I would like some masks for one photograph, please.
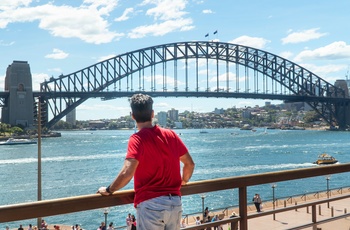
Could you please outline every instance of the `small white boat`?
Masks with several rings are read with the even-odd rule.
[[[27,144],[36,144],[37,142],[36,140],[32,139],[21,139],[9,138],[8,140],[4,142],[0,142],[0,145],[12,145]]]

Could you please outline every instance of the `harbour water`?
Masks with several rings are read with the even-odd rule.
[[[349,161],[350,153],[349,132],[338,132],[307,130],[271,130],[259,129],[255,132],[232,129],[211,129],[204,133],[199,130],[175,130],[184,141],[194,159],[196,166],[192,181],[202,180],[300,168],[315,167],[322,167],[313,164],[319,154],[326,152],[338,159],[341,164]],[[95,193],[100,186],[107,186],[115,177],[122,165],[125,155],[127,140],[134,130],[115,130],[111,131],[76,131],[62,132],[62,137],[56,138],[47,138],[42,140],[42,199],[49,199],[83,195]],[[4,205],[34,201],[37,199],[37,145],[17,145],[15,146],[0,146],[0,205]],[[80,224],[84,229],[91,230],[96,229],[104,219],[104,209],[99,209],[77,213],[43,218],[50,224],[60,224],[67,225]],[[276,184],[275,193],[277,198],[323,190],[326,190],[326,180],[324,176],[310,179],[295,180]],[[205,206],[212,210],[238,205],[238,191],[232,189],[205,194]],[[109,207],[108,222],[113,222],[115,226],[125,225],[125,218],[128,212],[135,213],[132,205],[117,207]],[[200,212],[202,208],[202,201],[199,194],[183,197],[184,214]],[[272,200],[272,194],[271,183],[248,188],[249,203],[254,193],[260,193],[263,200]],[[335,188],[349,186],[349,172],[344,174],[332,175],[329,182],[330,188]],[[7,224],[11,228],[18,228],[19,224],[26,226],[30,223],[36,225],[36,219],[6,223],[0,223],[0,230]],[[124,189],[131,189],[133,185],[132,181]]]

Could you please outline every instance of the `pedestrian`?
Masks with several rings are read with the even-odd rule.
[[[199,216],[198,217],[197,215],[195,224],[197,225],[201,225],[202,224]]]
[[[255,194],[255,195],[252,200],[253,200],[254,204],[256,208],[257,212],[261,212],[261,208],[260,210],[261,206],[260,208],[262,202],[261,199],[261,198],[259,194]]]
[[[41,229],[43,230],[47,230],[48,225],[45,221],[44,218],[41,222]]]
[[[202,217],[207,218],[209,217],[209,209],[210,208],[206,207],[203,215],[205,215]]]
[[[24,230],[21,224],[18,229],[19,230]]]
[[[32,224],[29,224],[28,229],[29,230],[34,230],[32,228]]]
[[[109,226],[108,226],[107,230],[114,230],[113,222],[110,222]]]
[[[153,101],[149,95],[141,94],[135,94],[129,99],[132,112],[132,117],[136,122],[138,132],[131,135],[128,142],[127,152],[124,164],[118,175],[108,187],[100,187],[97,192],[103,195],[109,195],[125,186],[134,176],[134,188],[135,192],[134,205],[136,209],[137,221],[137,228],[142,230],[145,229],[180,229],[180,224],[182,216],[182,208],[180,188],[190,180],[195,166],[186,146],[175,132],[152,124],[152,119],[154,118]],[[180,161],[183,165],[181,174]],[[154,211],[152,213],[148,212],[150,208]],[[155,207],[163,210],[157,211]]]
[[[131,213],[128,213],[128,216],[126,218],[126,222],[127,230],[131,230]]]
[[[131,218],[131,230],[136,230],[137,228],[137,224],[136,219],[134,215],[132,215]]]

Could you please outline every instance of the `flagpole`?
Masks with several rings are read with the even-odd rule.
[[[213,35],[216,35],[216,39],[218,39],[218,30],[215,30],[213,33]]]

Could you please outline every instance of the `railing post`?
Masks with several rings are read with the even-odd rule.
[[[230,226],[231,228],[231,230],[238,230],[238,223],[236,220],[235,222],[231,222]]]
[[[317,206],[319,207],[319,215],[322,215],[321,210],[321,205]]]
[[[312,222],[315,223],[317,222],[316,215],[316,205],[312,205]]]
[[[247,209],[247,187],[240,187],[239,190],[239,214],[241,218],[240,221],[240,230],[248,230],[248,226]]]

